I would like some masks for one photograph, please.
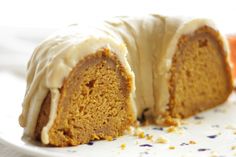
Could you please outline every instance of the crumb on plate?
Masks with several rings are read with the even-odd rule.
[[[121,144],[120,146],[123,151],[126,147],[126,144]]]
[[[196,144],[196,142],[192,140],[191,141],[190,139],[189,144]]]
[[[166,132],[169,133],[176,132],[177,131],[177,127],[173,126],[171,126],[167,128]]]
[[[163,136],[161,136],[156,139],[156,143],[165,144],[169,141]]]
[[[170,151],[171,150],[174,150],[175,148],[175,146],[169,146]]]

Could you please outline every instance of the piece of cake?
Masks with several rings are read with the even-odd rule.
[[[24,135],[42,141],[43,144],[55,146],[66,146],[87,143],[92,140],[105,139],[119,136],[138,119],[148,119],[159,123],[171,118],[184,118],[221,104],[226,101],[232,90],[232,79],[228,59],[228,47],[224,39],[209,19],[185,19],[173,17],[164,17],[157,15],[148,15],[143,17],[120,17],[112,19],[93,25],[73,25],[43,41],[35,50],[28,64],[27,83],[27,89],[23,105],[23,110],[19,121],[24,130]]]

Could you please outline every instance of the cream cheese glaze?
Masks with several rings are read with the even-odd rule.
[[[28,136],[33,137],[35,127],[42,103],[48,92],[51,91],[51,102],[49,120],[47,124],[42,130],[41,137],[43,143],[48,145],[49,141],[48,132],[56,118],[57,104],[60,94],[59,89],[63,86],[63,81],[68,75],[75,65],[87,55],[94,53],[101,48],[107,48],[116,54],[128,73],[134,78],[131,95],[134,114],[138,117],[141,115],[144,109],[149,108],[151,115],[157,118],[166,111],[169,100],[168,84],[169,76],[168,72],[171,66],[172,57],[173,57],[178,40],[182,35],[191,33],[201,27],[206,25],[215,29],[214,25],[211,21],[204,19],[188,19],[164,17],[157,15],[148,15],[143,17],[119,17],[99,23],[93,26],[79,25],[71,26],[60,32],[50,37],[40,44],[35,50],[28,64],[27,79],[27,89],[24,100],[22,113],[20,117],[20,123],[25,129],[24,133]],[[224,44],[226,52],[228,52],[228,48],[225,41]]]

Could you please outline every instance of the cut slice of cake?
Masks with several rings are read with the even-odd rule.
[[[50,110],[51,98],[50,91],[42,104],[37,123],[35,133],[36,138],[44,140],[43,142],[58,146],[72,145],[76,145],[84,143],[87,143],[92,140],[105,139],[113,138],[122,135],[124,131],[131,126],[135,119],[131,103],[130,97],[132,82],[132,77],[128,74],[123,66],[115,55],[107,49],[102,49],[97,51],[94,55],[88,55],[76,65],[65,80],[61,89],[59,90],[61,95],[58,101],[57,108],[57,115],[53,123],[48,124]]]
[[[209,27],[205,26],[198,29],[192,34],[182,35],[179,40],[172,62],[170,73],[169,87],[170,99],[168,105],[169,106],[168,111],[172,117],[181,117],[185,118],[195,114],[199,112],[215,106],[221,104],[226,101],[229,95],[232,91],[232,79],[230,73],[230,69],[228,65],[227,60],[226,50],[224,49],[222,40],[220,38],[219,33]]]

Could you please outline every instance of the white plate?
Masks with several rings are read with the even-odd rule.
[[[0,142],[1,142],[23,153],[36,156],[59,156],[64,157],[73,156],[79,157],[102,156],[104,157],[109,156],[115,157],[116,156],[125,156],[129,157],[134,156],[136,157],[141,156],[194,156],[232,156],[236,155],[236,129],[236,95],[234,92],[228,101],[223,105],[193,117],[184,121],[186,124],[182,125],[176,132],[171,133],[167,133],[168,128],[164,128],[163,130],[156,126],[151,126],[143,128],[145,134],[153,135],[154,142],[159,136],[163,136],[169,141],[165,144],[158,144],[146,139],[140,139],[137,137],[130,135],[123,136],[113,141],[101,141],[93,142],[93,145],[81,145],[76,147],[58,148],[52,148],[39,146],[25,141],[21,139],[22,133],[23,131],[18,124],[18,116],[21,110],[21,103],[23,99],[25,86],[24,80],[16,77],[7,73],[0,73],[0,102],[1,106],[0,113]],[[189,141],[195,141],[197,144],[189,144]],[[125,149],[121,149],[122,144],[126,145]],[[176,149],[170,149],[169,146],[174,146]]]

